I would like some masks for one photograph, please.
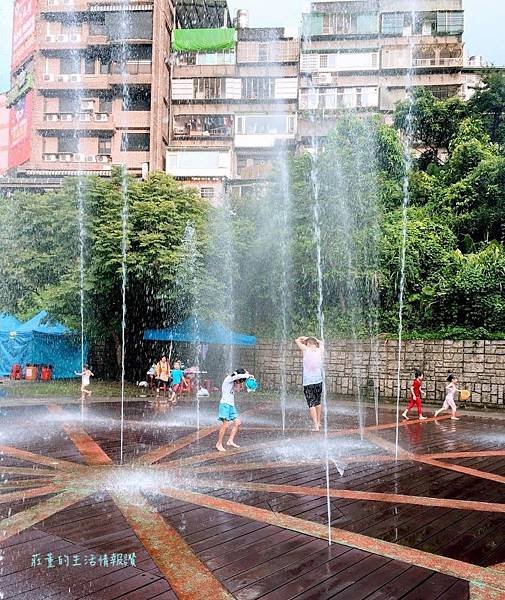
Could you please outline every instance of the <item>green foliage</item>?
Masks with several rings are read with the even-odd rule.
[[[394,119],[395,128],[405,132],[409,126],[410,119],[414,140],[425,148],[425,152],[433,162],[440,163],[439,154],[441,150],[449,147],[450,142],[458,128],[461,121],[468,113],[468,109],[463,101],[455,97],[444,100],[438,100],[427,88],[415,88],[412,101],[399,102],[396,108]]]
[[[500,71],[489,71],[483,78],[483,87],[478,89],[469,102],[469,108],[472,114],[483,120],[490,137],[491,141],[499,144],[505,148],[505,75]]]
[[[183,261],[187,260],[182,242],[188,222],[196,229],[199,248],[204,245],[203,228],[209,207],[195,191],[181,185],[166,175],[154,172],[146,181],[126,179],[117,170],[110,179],[96,178],[68,181],[60,192],[39,195],[20,193],[0,199],[0,230],[2,234],[2,251],[0,255],[0,310],[26,317],[43,308],[70,327],[80,327],[80,254],[77,197],[82,194],[84,207],[85,265],[85,321],[88,339],[114,339],[118,348],[121,332],[122,308],[122,218],[124,193],[128,198],[127,257],[127,287],[128,333],[132,344],[137,342],[142,328],[177,321],[190,291],[175,284]]]

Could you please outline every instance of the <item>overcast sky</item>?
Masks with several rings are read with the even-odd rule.
[[[505,0],[464,0],[465,18],[465,35],[466,51],[468,55],[482,54],[489,61],[497,65],[505,65],[505,45],[503,41],[503,25],[505,21]],[[249,22],[251,27],[274,26],[298,26],[300,14],[308,5],[307,0],[229,0],[230,9],[233,15],[239,7],[249,10]],[[13,0],[0,0],[0,92],[9,88],[10,51],[12,32],[12,12]]]

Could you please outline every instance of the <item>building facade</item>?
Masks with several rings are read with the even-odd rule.
[[[171,32],[174,25],[174,8],[170,0],[131,0],[128,4],[113,2],[77,0],[28,0],[33,3],[34,43],[30,52],[20,64],[13,64],[12,89],[19,90],[18,80],[29,81],[29,90],[24,89],[22,96],[30,99],[30,149],[10,164],[11,168],[28,177],[57,177],[82,172],[108,175],[114,164],[124,165],[131,174],[138,175],[148,169],[163,169],[169,136],[170,70],[169,51]],[[23,4],[27,0],[18,0],[17,4]]]
[[[319,110],[325,113],[328,129],[340,109],[389,113],[394,110],[395,104],[406,97],[406,87],[426,87],[438,98],[465,94],[464,55],[463,48],[464,14],[461,0],[327,0],[312,2],[311,12],[303,15],[301,55],[300,60],[300,110]],[[312,135],[310,121],[300,120],[300,137]]]
[[[199,188],[202,196],[215,201],[223,194],[225,185],[242,188],[265,180],[271,172],[279,144],[291,146],[295,143],[297,127],[299,41],[296,32],[273,28],[261,29],[238,26],[227,50],[216,50],[209,39],[206,50],[197,52],[178,52],[175,57],[172,85],[172,124],[170,146],[167,156],[167,170],[170,174]]]
[[[329,0],[312,2],[310,12],[303,15],[301,32],[278,28],[249,28],[246,11],[240,11],[233,27],[225,0],[100,0],[16,0],[11,92],[6,95],[10,113],[9,173],[48,181],[84,171],[108,176],[114,165],[124,165],[131,174],[139,176],[151,170],[163,170],[200,191],[201,196],[217,202],[227,188],[242,190],[266,181],[281,151],[304,144],[315,135],[324,137],[343,109],[391,114],[397,101],[406,97],[406,87],[426,86],[438,97],[469,94],[478,82],[477,70],[464,63],[462,35],[464,27],[462,0]]]

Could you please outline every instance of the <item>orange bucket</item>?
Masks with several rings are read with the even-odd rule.
[[[469,399],[471,395],[471,392],[468,390],[461,390],[460,393],[460,400],[465,401]]]

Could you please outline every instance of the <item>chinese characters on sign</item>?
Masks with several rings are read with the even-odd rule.
[[[77,567],[84,566],[95,567],[136,566],[136,553],[121,553],[101,554],[89,554],[57,555],[50,552],[44,555],[37,553],[32,555],[31,562],[31,567],[44,567],[48,568],[65,567]]]

